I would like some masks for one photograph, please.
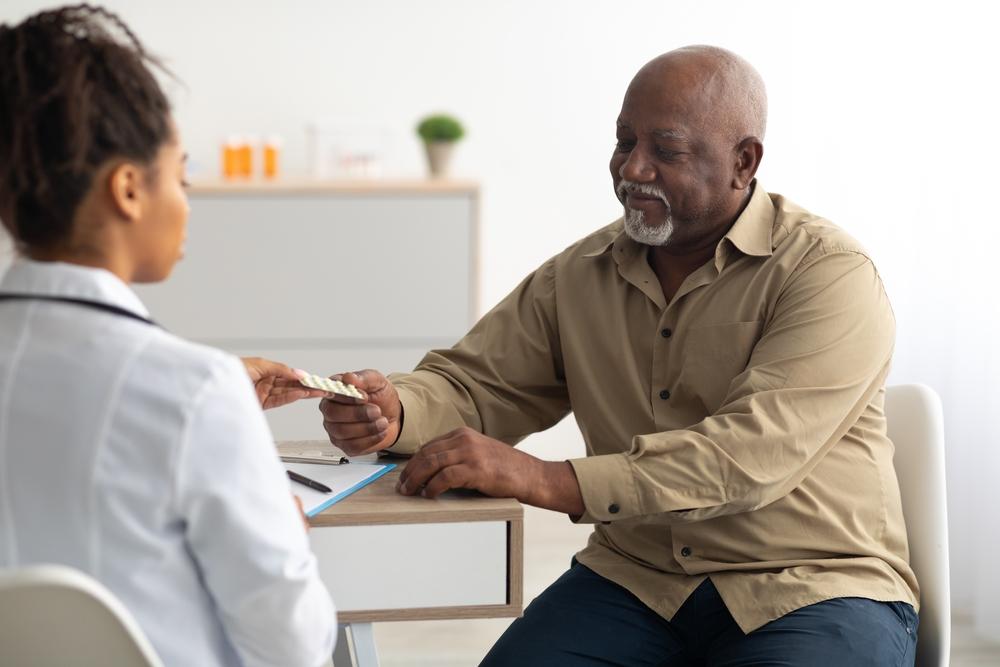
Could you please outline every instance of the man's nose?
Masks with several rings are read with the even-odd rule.
[[[619,176],[627,180],[643,183],[655,180],[656,176],[655,169],[651,162],[640,148],[637,145],[629,154],[625,161],[619,169]]]

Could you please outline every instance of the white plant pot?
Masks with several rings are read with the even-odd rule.
[[[431,141],[425,143],[429,169],[431,178],[442,178],[446,176],[448,171],[449,166],[455,143],[452,141]]]

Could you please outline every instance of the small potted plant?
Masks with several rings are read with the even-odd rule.
[[[416,127],[417,133],[424,142],[431,176],[438,179],[446,175],[454,144],[464,136],[464,129],[459,121],[453,117],[445,114],[435,114],[423,118]]]

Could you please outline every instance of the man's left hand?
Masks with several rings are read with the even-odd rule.
[[[473,489],[493,497],[515,498],[523,503],[579,517],[585,510],[579,483],[570,463],[566,461],[543,461],[467,427],[463,427],[431,441],[418,451],[402,471],[397,489],[404,495],[422,495],[429,498],[435,498],[446,490],[458,488]]]
[[[305,387],[299,381],[300,373],[283,364],[258,357],[249,358],[245,357],[241,359],[254,386],[259,401],[263,409],[269,409],[283,406],[304,398],[325,397],[326,392]]]
[[[542,482],[541,469],[545,462],[467,427],[463,427],[432,440],[422,447],[407,464],[401,474],[398,489],[404,495],[422,495],[429,498],[435,498],[448,489],[474,489],[493,497],[511,497],[528,503],[528,494]]]

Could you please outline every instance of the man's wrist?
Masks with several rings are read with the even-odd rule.
[[[545,461],[536,459],[536,474],[528,477],[533,480],[525,494],[525,498],[518,498],[525,504],[573,515],[579,515],[585,512],[580,488],[571,464],[567,461]]]
[[[401,436],[403,428],[404,422],[405,412],[403,406],[402,401],[397,399],[399,404],[399,416],[397,424],[397,430],[396,437],[393,441],[389,446],[394,446],[398,441]]]
[[[402,434],[403,416],[402,406],[400,402],[400,413],[398,419],[390,422],[386,437],[382,442],[380,451],[388,453],[394,453],[390,451],[399,441]]]

